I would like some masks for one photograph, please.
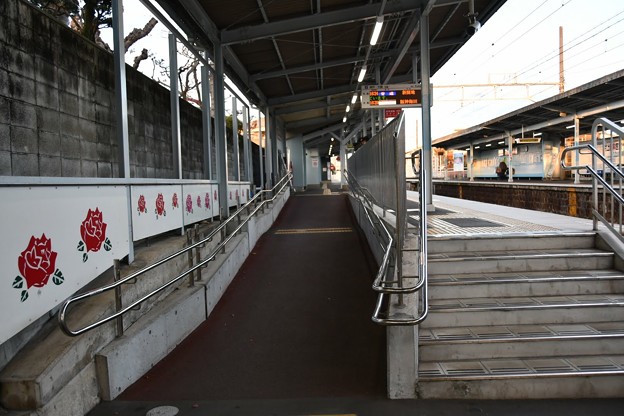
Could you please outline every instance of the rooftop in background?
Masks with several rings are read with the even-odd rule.
[[[610,74],[566,92],[554,96],[485,122],[443,137],[433,141],[432,145],[449,149],[459,149],[474,144],[485,143],[502,139],[507,131],[516,136],[520,135],[522,131],[532,136],[532,132],[538,132],[546,133],[551,137],[566,138],[575,133],[568,127],[574,124],[574,114],[580,116],[580,134],[590,133],[593,122],[599,116],[603,116],[617,122],[624,119],[624,70]]]

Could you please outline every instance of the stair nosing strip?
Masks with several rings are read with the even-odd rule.
[[[624,301],[618,301],[616,302],[603,302],[581,303],[548,304],[532,305],[503,306],[479,307],[472,307],[436,309],[429,307],[429,314],[433,313],[444,312],[444,313],[462,311],[478,312],[487,311],[489,312],[494,311],[512,311],[519,310],[542,309],[557,309],[574,308],[605,307],[624,307]]]
[[[624,333],[615,333],[611,334],[598,334],[576,335],[554,335],[534,336],[512,337],[485,338],[441,339],[435,339],[419,340],[419,346],[430,346],[442,344],[461,344],[484,343],[524,342],[554,341],[563,340],[580,340],[620,338],[624,338]]]
[[[511,379],[521,378],[525,379],[538,378],[556,378],[563,377],[596,376],[623,375],[624,377],[624,369],[620,370],[590,371],[580,371],[556,372],[536,372],[501,374],[484,374],[476,375],[454,376],[443,375],[439,376],[419,376],[419,382],[448,381],[490,380]]]

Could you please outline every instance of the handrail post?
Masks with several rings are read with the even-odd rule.
[[[122,300],[121,285],[116,286],[114,291],[115,297],[115,313],[119,312],[122,308]],[[123,324],[123,315],[119,315],[116,319],[116,337],[118,338],[122,336],[124,331]],[[114,259],[114,281],[116,282],[121,279],[121,264],[119,259]]]
[[[199,243],[200,239],[199,230],[199,225],[195,224],[193,231],[194,236],[193,243]],[[195,248],[195,264],[199,264],[201,260],[201,248],[198,244]],[[197,281],[201,280],[201,268],[197,268],[196,271],[196,276],[195,280]]]
[[[187,247],[190,247],[192,244],[192,231],[191,229],[187,229],[186,231]],[[193,255],[192,250],[188,250],[187,254],[188,262],[188,266],[190,270],[193,266]],[[195,286],[194,285],[194,273],[190,272],[188,276],[188,283],[189,287]]]

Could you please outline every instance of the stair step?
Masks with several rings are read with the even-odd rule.
[[[529,248],[533,250],[594,248],[596,232],[544,232],[542,233],[488,235],[432,236],[428,236],[428,253],[446,253],[479,251],[484,252],[506,250],[525,250]]]
[[[624,355],[610,355],[608,356],[581,356],[510,359],[497,359],[462,361],[420,362],[419,369],[418,394],[420,398],[455,399],[497,399],[594,398],[621,397],[624,386]]]
[[[428,259],[429,274],[489,273],[558,270],[572,270],[609,269],[613,267],[614,253],[596,249],[573,249],[575,250],[547,251],[507,251],[485,252],[459,253],[429,254]]]
[[[429,300],[429,315],[427,319],[421,326],[425,328],[438,327],[502,325],[537,324],[545,324],[552,323],[562,324],[584,322],[606,322],[624,320],[624,295],[616,294],[595,295],[522,297],[480,298],[454,298]]]
[[[606,270],[581,270],[522,272],[447,274],[435,275],[429,274],[429,299],[454,298],[533,296],[555,296],[612,293],[624,293],[624,272],[607,268]]]
[[[502,358],[544,356],[550,354],[562,356],[577,355],[617,354],[624,351],[624,322],[552,325],[519,325],[458,328],[437,328],[421,329],[419,333],[419,356],[422,361],[472,360],[495,357]]]

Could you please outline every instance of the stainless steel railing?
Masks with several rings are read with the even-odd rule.
[[[289,185],[291,175],[287,172],[272,189],[259,191],[256,195],[224,221],[204,238],[146,267],[123,278],[119,278],[119,261],[115,260],[115,281],[110,284],[73,296],[66,300],[61,307],[58,316],[58,323],[65,334],[72,336],[77,336],[100,326],[113,320],[117,320],[117,336],[121,336],[123,332],[123,316],[131,310],[135,309],[148,300],[185,277],[189,275],[189,286],[194,284],[193,272],[198,272],[216,257],[254,215],[264,209],[265,205],[275,200],[285,187]],[[216,245],[208,256],[192,265],[188,269],[162,285],[124,307],[121,301],[121,286],[162,265],[186,253],[189,257],[189,262],[191,264],[192,250],[211,241],[217,234],[221,234],[221,241]],[[97,321],[77,329],[70,328],[67,322],[68,313],[70,306],[111,290],[115,290],[115,312]],[[235,220],[239,221],[238,225],[227,235],[227,227]],[[241,221],[240,216],[247,209],[247,217]]]
[[[593,229],[598,230],[598,220],[624,243],[623,230],[624,197],[622,196],[624,180],[624,174],[622,170],[622,154],[621,147],[624,137],[624,129],[620,126],[605,118],[598,118],[592,125],[592,143],[581,144],[565,148],[561,155],[561,165],[563,169],[569,170],[584,171],[590,174],[592,179],[592,209]],[[576,155],[591,155],[591,163],[572,165],[566,165],[566,155],[571,152],[577,152]]]
[[[427,219],[425,197],[426,193],[426,173],[419,169],[417,173],[420,195],[420,205],[416,213],[418,217],[419,239],[419,263],[417,276],[404,276],[401,268],[406,208],[406,202],[404,162],[405,158],[403,148],[393,143],[404,139],[399,130],[403,125],[399,123],[394,126],[390,125],[385,128],[396,128],[392,133],[392,142],[388,138],[388,132],[381,131],[381,140],[377,141],[373,138],[373,150],[358,159],[355,171],[350,169],[345,169],[345,175],[354,197],[360,204],[371,227],[383,254],[373,285],[373,290],[379,293],[377,303],[372,318],[374,322],[384,325],[416,325],[425,320],[428,313],[427,284]],[[391,297],[398,297],[398,303],[402,305],[404,296],[420,292],[420,301],[416,316],[390,316],[389,311]],[[381,216],[385,217],[387,211],[395,214],[394,233],[390,231],[388,226]],[[405,285],[403,280],[417,278],[417,282],[412,285]],[[359,179],[360,174],[365,177],[365,182],[370,186],[363,186]],[[379,183],[384,180],[388,183],[385,187]],[[380,144],[384,139],[388,148]],[[347,165],[352,166],[353,156]],[[374,195],[378,196],[383,201],[378,201]],[[372,161],[372,167],[365,164]],[[378,152],[384,156],[375,156]],[[388,188],[392,188],[392,192],[388,192]],[[355,153],[361,152],[364,147]]]

